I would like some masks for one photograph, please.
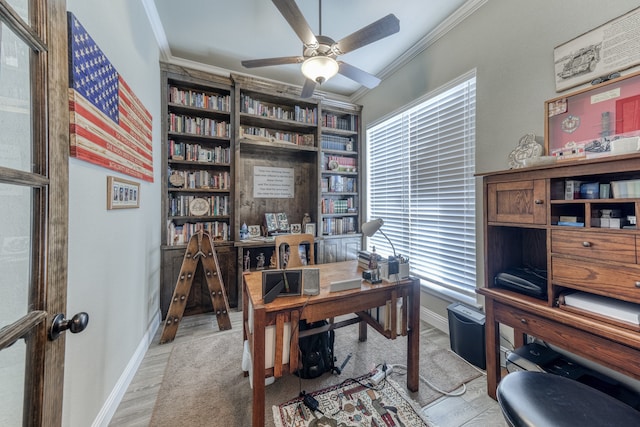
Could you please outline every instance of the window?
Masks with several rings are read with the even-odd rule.
[[[422,279],[423,285],[449,289],[467,297],[474,297],[476,284],[475,199],[475,69],[442,88],[430,93],[381,122],[374,124],[367,129],[368,181],[368,219],[381,218],[385,221],[382,230],[394,244],[396,254],[410,257],[411,274]],[[370,239],[368,250],[373,245],[382,256],[392,255],[393,249],[381,233],[377,233]]]

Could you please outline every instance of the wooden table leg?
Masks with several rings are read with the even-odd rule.
[[[252,423],[253,427],[264,427],[265,421],[265,343],[266,314],[264,307],[258,308],[254,307],[253,350],[252,358],[253,366],[253,394]]]
[[[420,285],[418,280],[414,279],[413,286],[408,294],[410,299],[409,310],[409,328],[407,342],[407,388],[414,392],[418,391],[419,385],[419,355],[420,345],[419,341],[420,333]]]
[[[493,305],[493,300],[490,298],[485,298],[485,313],[486,317],[485,321],[486,329],[485,333],[486,347],[486,363],[487,385],[487,392],[490,397],[496,400],[496,389],[501,375],[500,371],[499,342],[499,325],[495,320]]]

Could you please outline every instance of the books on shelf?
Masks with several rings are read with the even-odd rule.
[[[345,217],[341,218],[322,218],[322,233],[325,235],[338,235],[354,233],[356,232],[356,225],[354,217]]]
[[[572,292],[563,296],[565,305],[581,309],[622,321],[631,323],[635,325],[640,325],[640,304],[637,304],[603,296],[581,292]]]
[[[358,123],[359,117],[356,115],[345,115],[339,116],[335,114],[329,113],[323,113],[322,120],[322,126],[335,129],[350,131],[358,131]]]
[[[327,150],[348,151],[352,151],[354,146],[352,137],[346,137],[334,135],[322,134],[322,148]]]
[[[197,144],[193,144],[178,142],[169,139],[168,144],[168,158],[171,160],[181,160],[226,164],[231,163],[231,148],[219,146],[211,148]]]
[[[226,94],[206,93],[202,91],[197,91],[185,89],[170,85],[168,93],[169,101],[171,103],[187,106],[226,112],[230,112],[231,108],[230,95]]]
[[[240,126],[240,137],[257,141],[270,142],[274,141],[292,143],[301,146],[315,146],[315,138],[313,134],[304,134],[293,132],[274,130],[261,127],[244,126]]]
[[[194,223],[188,223],[177,225],[172,221],[169,221],[167,228],[167,246],[173,246],[182,245],[188,242],[192,235],[196,234],[199,230],[203,230],[209,234],[214,240],[229,241],[230,239],[230,228],[228,223],[219,221]]]
[[[297,105],[291,106],[269,103],[256,99],[244,93],[240,95],[240,112],[272,119],[288,120],[310,124],[317,124],[317,108],[305,107]]]
[[[189,134],[203,136],[222,137],[229,138],[230,132],[230,126],[228,122],[204,117],[194,117],[178,114],[171,112],[168,116],[169,124],[168,128],[169,132]]]
[[[332,155],[323,155],[323,168],[330,171],[337,172],[357,172],[357,159],[354,157],[348,157]]]
[[[205,200],[208,204],[207,212],[198,215],[209,216],[224,216],[229,215],[229,195],[200,196],[173,194],[169,196],[168,211],[168,215],[174,217],[185,217],[192,216],[191,207],[190,209],[191,203],[195,198]]]
[[[357,192],[357,179],[353,177],[348,177],[335,175],[322,179],[321,186],[322,192],[327,193]]]
[[[229,190],[231,187],[231,179],[229,171],[215,172],[207,170],[189,171],[181,170],[177,170],[169,168],[168,176],[169,178],[169,188],[197,189]],[[172,177],[177,175],[182,179],[176,180]],[[175,185],[176,182],[183,184],[181,185]]]

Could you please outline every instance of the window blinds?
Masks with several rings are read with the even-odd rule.
[[[431,283],[471,296],[476,287],[475,208],[475,71],[444,88],[421,99],[414,105],[367,130],[368,152],[368,215],[370,219],[381,217],[384,221],[383,231],[393,243],[397,253],[410,258],[411,274]],[[391,246],[381,234],[377,233],[369,241],[369,251],[373,245],[384,256],[392,254]]]

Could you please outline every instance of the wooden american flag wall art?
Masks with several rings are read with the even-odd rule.
[[[153,183],[152,137],[152,117],[75,16],[68,11],[70,140],[70,156]]]

